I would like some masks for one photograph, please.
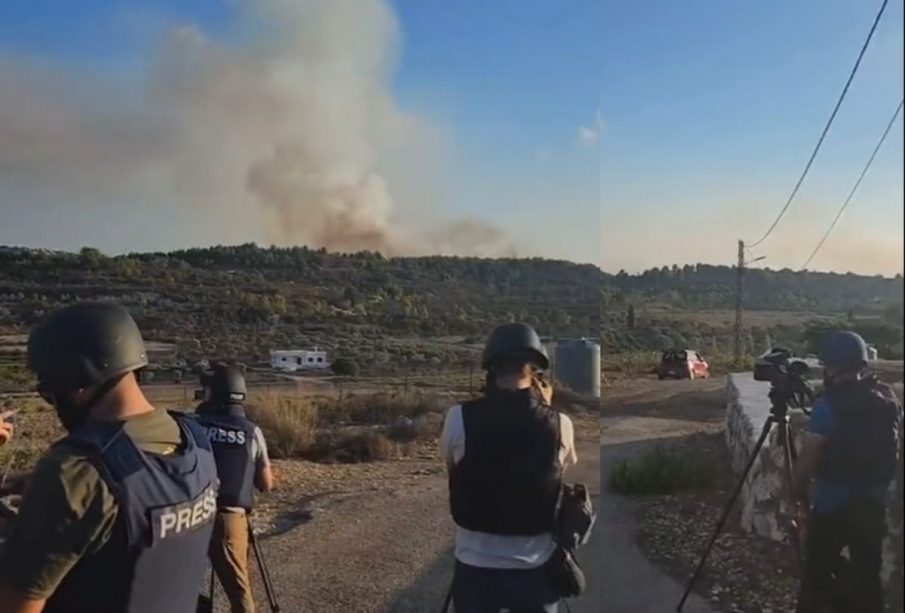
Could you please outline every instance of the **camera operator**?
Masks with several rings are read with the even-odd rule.
[[[216,460],[220,484],[214,533],[210,547],[211,564],[225,591],[233,613],[254,613],[255,608],[248,566],[249,552],[249,532],[248,513],[252,509],[254,487],[266,492],[274,488],[274,478],[268,456],[266,443],[261,429],[246,417],[244,406],[246,395],[246,381],[238,367],[216,364],[201,377],[205,400],[196,408],[198,420],[208,431]]]
[[[883,600],[880,573],[882,544],[886,531],[885,516],[888,490],[895,473],[902,428],[902,409],[891,388],[867,372],[868,354],[865,341],[854,332],[834,332],[824,339],[820,358],[824,366],[824,392],[815,404],[795,470],[793,488],[804,509],[810,489],[810,507],[807,519],[804,574],[797,612],[806,613],[828,610],[856,613],[881,613]],[[849,550],[851,585],[849,591],[839,584],[841,553],[846,546]]]
[[[553,537],[557,500],[565,467],[577,462],[573,425],[568,417],[551,409],[552,389],[541,377],[541,371],[550,367],[547,354],[536,332],[525,324],[506,324],[495,329],[488,338],[481,363],[488,375],[484,397],[454,407],[447,412],[440,444],[448,468],[451,513],[457,526],[452,597],[456,613],[488,613],[504,609],[528,613],[555,613],[560,596],[545,566],[558,548]]]

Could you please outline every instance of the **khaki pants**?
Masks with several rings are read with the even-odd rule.
[[[213,569],[223,588],[230,603],[232,613],[255,613],[255,609],[249,571],[249,556],[248,521],[246,513],[218,511],[216,517],[214,531],[209,550],[209,555]]]

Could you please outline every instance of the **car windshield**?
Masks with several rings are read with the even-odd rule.
[[[663,353],[662,362],[665,364],[679,364],[687,362],[687,355],[685,351],[669,351]]]

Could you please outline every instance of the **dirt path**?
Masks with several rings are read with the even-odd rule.
[[[724,385],[723,379],[699,381],[661,381],[651,378],[636,381],[607,391],[602,409],[601,462],[604,483],[607,477],[607,467],[619,460],[635,456],[661,441],[678,438],[696,432],[720,429],[725,405],[719,401]],[[601,516],[603,612],[659,613],[674,610],[682,592],[683,586],[646,558],[635,541],[637,504],[604,488],[601,498]],[[707,601],[693,594],[683,609],[686,613],[717,613]]]
[[[286,462],[278,466],[284,477],[281,498],[270,503],[271,510],[277,512],[276,528],[260,539],[283,612],[347,613],[384,612],[415,613],[439,611],[451,579],[453,565],[452,548],[453,526],[448,514],[447,485],[443,467],[430,453],[419,459],[352,466],[346,465],[329,466]],[[580,464],[568,479],[589,482],[595,495],[599,493],[599,425],[595,415],[578,418]],[[593,553],[599,541],[585,547],[581,557],[590,582],[599,588],[600,566]],[[574,613],[601,613],[599,594],[593,587],[585,596],[569,605]],[[260,611],[268,611],[262,586],[257,582],[256,597]],[[226,611],[223,595],[218,595],[216,611]]]

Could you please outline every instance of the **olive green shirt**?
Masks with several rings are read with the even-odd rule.
[[[18,515],[12,526],[0,558],[0,582],[12,586],[30,598],[45,599],[52,595],[62,580],[82,557],[98,551],[109,540],[117,515],[117,504],[111,491],[84,450],[63,444],[54,447],[40,460],[26,489]],[[175,420],[162,409],[124,419],[124,430],[142,451],[167,455],[175,451],[181,443],[181,431]]]

